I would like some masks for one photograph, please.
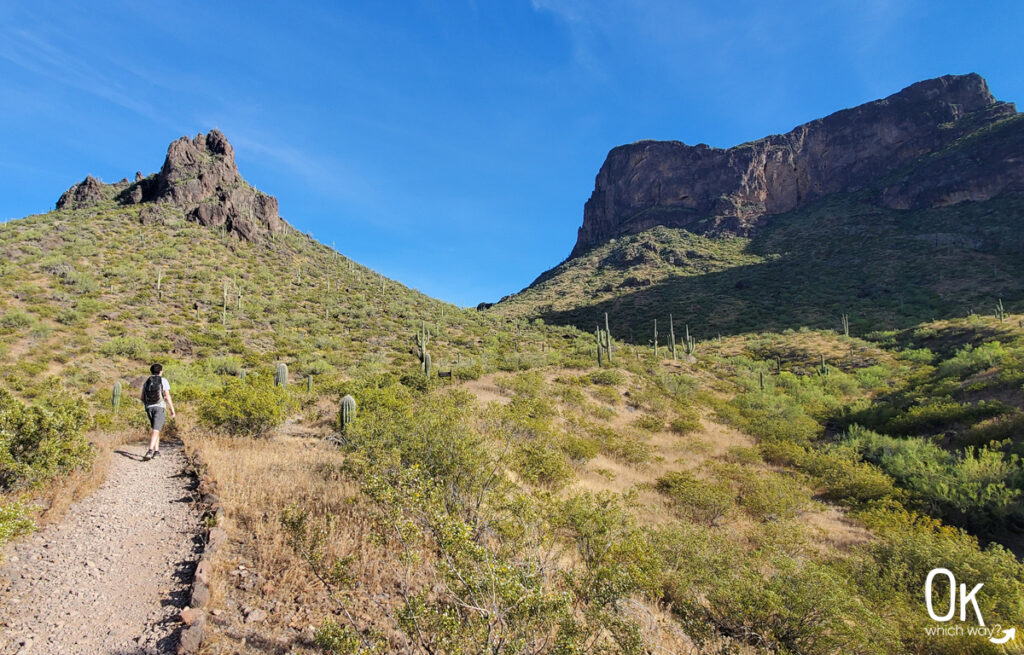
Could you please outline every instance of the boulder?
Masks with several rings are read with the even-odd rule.
[[[62,194],[56,204],[56,209],[77,209],[94,205],[107,199],[108,195],[107,189],[109,185],[105,185],[92,176],[87,176],[83,181],[74,185]]]

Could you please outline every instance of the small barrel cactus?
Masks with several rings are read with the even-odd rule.
[[[120,406],[122,398],[122,386],[120,382],[116,382],[113,386],[112,397],[112,408],[114,412],[117,412]]]
[[[275,385],[278,386],[286,387],[288,383],[288,369],[286,364],[282,363],[278,363],[276,368],[275,379]]]
[[[347,395],[342,398],[339,419],[341,431],[344,431],[348,425],[352,422],[356,415],[357,407],[355,399],[351,395]]]

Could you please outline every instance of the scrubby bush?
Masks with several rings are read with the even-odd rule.
[[[28,515],[28,508],[23,502],[13,502],[5,504],[0,501],[0,548],[7,542],[16,537],[30,532],[35,529],[35,524]]]
[[[864,603],[848,573],[841,566],[789,557],[771,548],[749,553],[733,539],[717,530],[691,524],[676,524],[656,529],[650,535],[663,560],[662,581],[664,595],[681,619],[688,634],[700,643],[725,635],[768,652],[828,655],[839,652],[865,655],[898,652],[894,636],[885,632],[883,621]]]
[[[796,401],[786,396],[751,392],[737,394],[729,406],[723,407],[719,413],[734,426],[763,440],[781,440],[804,444],[808,444],[823,432],[822,426],[803,409]]]
[[[633,421],[633,425],[642,430],[649,432],[656,432],[664,429],[665,425],[664,421],[661,418],[647,414],[642,414]]]
[[[951,400],[938,400],[909,407],[892,418],[884,427],[886,432],[903,435],[915,435],[926,434],[945,429],[955,424],[969,424],[1011,412],[1011,408],[998,401],[981,401],[977,403],[958,403]]]
[[[115,356],[121,356],[141,360],[148,358],[150,353],[150,347],[148,342],[144,338],[136,336],[120,336],[112,339],[103,344],[100,348],[100,352],[105,355],[110,357]]]
[[[283,423],[288,405],[288,398],[286,388],[273,385],[269,375],[250,375],[244,380],[236,378],[227,378],[222,387],[210,393],[201,403],[198,410],[199,419],[207,425],[237,436],[252,437],[263,436]]]
[[[619,386],[623,384],[625,380],[624,376],[620,371],[613,369],[600,369],[589,374],[588,378],[591,384],[607,386]]]
[[[66,397],[66,390],[51,384],[45,401],[29,405],[14,398],[8,391],[0,389],[0,492],[36,485],[91,463],[94,451],[83,434],[93,423],[83,402]]]
[[[683,436],[697,431],[701,429],[700,414],[696,409],[690,408],[677,409],[677,415],[669,421],[669,429],[676,434]]]
[[[671,501],[676,512],[690,520],[707,525],[715,525],[734,510],[736,494],[728,484],[719,481],[709,482],[697,478],[691,473],[684,471],[670,472],[657,480],[655,487]]]
[[[456,379],[464,381],[477,380],[483,375],[483,368],[478,364],[475,363],[471,365],[455,366],[451,372]]]
[[[495,384],[503,391],[510,394],[522,396],[535,396],[541,393],[545,386],[544,376],[538,371],[531,371],[514,375],[503,375],[495,378]]]
[[[858,514],[877,537],[868,548],[872,558],[866,569],[856,573],[857,579],[880,597],[888,599],[899,593],[909,599],[907,605],[920,607],[923,582],[931,569],[942,567],[952,571],[959,581],[967,583],[969,588],[976,583],[984,583],[984,589],[976,598],[987,624],[1020,625],[1024,622],[1024,565],[1007,549],[995,543],[981,549],[976,538],[954,527],[944,526],[937,520],[902,509],[877,508]],[[973,648],[956,652],[989,652]],[[907,634],[920,641],[921,635]]]
[[[815,483],[827,499],[856,507],[885,499],[902,497],[902,491],[894,485],[894,480],[872,464],[861,461],[855,452],[848,448],[838,448],[827,451],[805,448],[791,442],[769,442],[761,445],[761,452],[767,461],[778,465],[791,466],[811,476]]]
[[[807,488],[790,474],[778,473],[746,467],[736,464],[721,462],[714,467],[717,474],[732,481],[737,493],[737,501],[749,514],[762,520],[778,520],[792,518],[811,504],[811,497]]]
[[[534,440],[520,446],[516,451],[513,461],[514,469],[525,482],[556,488],[563,486],[573,477],[573,473],[565,454],[553,446],[538,440]]]
[[[8,310],[0,316],[0,329],[12,331],[29,327],[35,324],[36,320],[32,315],[20,310]]]
[[[966,345],[951,358],[940,363],[937,368],[937,374],[941,377],[955,377],[959,379],[963,379],[974,373],[985,370],[994,366],[1000,366],[1009,363],[1012,359],[1010,354],[999,341],[990,341],[979,345],[975,347],[970,344]]]
[[[961,454],[951,453],[924,439],[915,438],[899,439],[854,426],[849,432],[845,444],[856,451],[863,459],[878,466],[906,489],[919,507],[934,515],[986,535],[1006,529],[1008,522],[1024,522],[1024,466],[1019,457],[986,447],[965,449]]]

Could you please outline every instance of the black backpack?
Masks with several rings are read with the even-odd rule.
[[[143,401],[146,406],[156,405],[160,402],[162,393],[162,377],[158,375],[153,375],[147,379],[143,386]]]

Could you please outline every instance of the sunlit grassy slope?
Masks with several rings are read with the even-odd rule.
[[[56,211],[0,225],[0,375],[8,388],[30,398],[40,392],[47,375],[58,375],[72,388],[107,393],[114,382],[147,374],[146,361],[163,361],[180,379],[194,362],[203,370],[235,370],[286,362],[294,378],[336,376],[409,367],[414,334],[424,322],[433,339],[434,369],[450,369],[455,358],[465,365],[483,365],[481,358],[508,358],[504,366],[514,368],[535,349],[516,334],[523,326],[439,302],[357,264],[291,228],[266,244],[253,244],[183,220],[154,225],[139,224],[137,209],[111,204],[71,211]]]

